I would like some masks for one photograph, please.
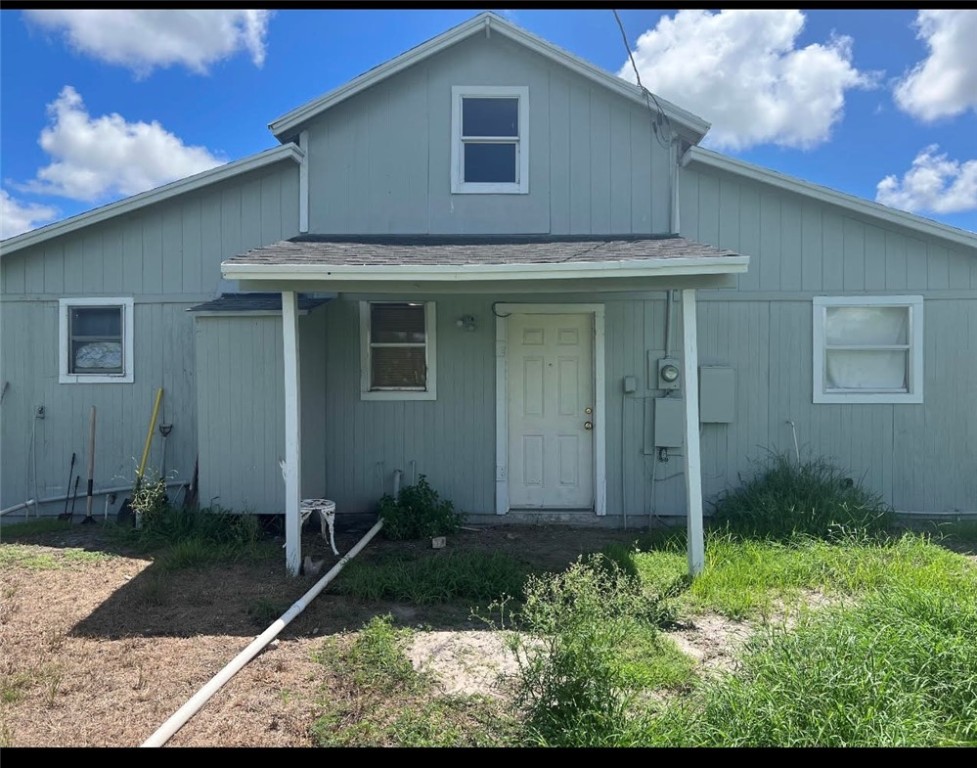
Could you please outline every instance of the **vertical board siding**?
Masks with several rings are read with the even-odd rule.
[[[865,219],[837,207],[795,195],[765,190],[762,184],[727,174],[685,168],[681,184],[681,234],[721,247],[731,247],[751,257],[750,272],[738,278],[739,291],[759,292],[755,299],[714,291],[702,293],[699,308],[700,353],[704,362],[731,364],[736,372],[736,412],[732,425],[703,425],[703,482],[707,498],[736,483],[738,473],[749,475],[769,450],[794,453],[792,421],[802,455],[827,457],[900,510],[940,512],[977,511],[977,290],[970,298],[959,293],[971,288],[977,252]],[[924,295],[924,404],[812,404],[812,295],[883,295],[888,293]],[[724,223],[738,213],[737,243]]]
[[[197,367],[200,373],[198,391],[200,414],[198,426],[200,458],[200,496],[202,504],[213,504],[232,511],[270,513],[283,511],[284,486],[278,460],[284,458],[284,404],[281,318],[273,316],[251,317],[199,317],[195,330]]]
[[[178,480],[190,480],[198,444],[193,322],[187,308],[218,291],[221,261],[244,250],[298,234],[297,166],[282,164],[134,212],[3,257],[1,264],[3,299],[0,309],[0,380],[9,381],[0,427],[0,507],[23,502],[34,490],[27,487],[27,449],[32,427],[36,428],[38,492],[45,497],[63,492],[72,450],[78,454],[78,466],[84,466],[90,406],[97,407],[96,489],[130,483],[141,452],[156,388],[164,387],[161,421],[174,425],[166,444],[166,474]],[[59,336],[58,297],[133,296],[134,300],[134,382],[130,384],[59,384]],[[163,440],[155,433],[149,465],[160,469]],[[46,416],[34,425],[33,407],[44,404]],[[242,473],[238,484],[246,488],[249,479]]]
[[[500,36],[477,36],[449,48],[334,107],[309,125],[310,199],[310,231],[323,234],[527,234],[651,233],[669,231],[669,149],[655,139],[649,109],[612,94]],[[451,92],[452,85],[528,86],[529,90],[529,193],[516,195],[450,194]]]
[[[11,383],[4,398],[0,474],[3,507],[22,502],[34,493],[28,485],[28,450],[35,406],[45,405],[45,418],[36,420],[38,493],[44,498],[64,492],[71,452],[77,453],[76,474],[87,465],[89,417],[91,405],[97,408],[95,489],[130,484],[143,447],[156,388],[165,388],[160,421],[174,426],[166,442],[166,474],[174,480],[190,480],[196,451],[196,401],[193,383],[192,346],[192,323],[184,304],[134,304],[135,357],[134,384],[58,384],[58,301],[3,302],[2,314],[3,379]],[[158,472],[162,461],[163,441],[157,431],[147,465]]]

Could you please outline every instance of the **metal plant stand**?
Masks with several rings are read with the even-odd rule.
[[[318,512],[322,537],[330,543],[334,555],[339,555],[334,540],[334,523],[336,506],[334,501],[318,498],[301,500],[300,509],[303,526],[313,512]],[[327,538],[327,526],[328,528],[328,540]]]

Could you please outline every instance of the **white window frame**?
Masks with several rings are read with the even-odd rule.
[[[82,298],[59,298],[59,384],[111,383],[134,383],[134,353],[133,330],[134,322],[133,301],[132,297],[86,297]],[[123,371],[119,373],[69,373],[70,337],[69,311],[73,307],[121,307],[122,308],[123,356]]]
[[[822,296],[813,298],[813,403],[881,403],[894,404],[923,402],[924,359],[923,348],[923,297],[918,295],[908,296],[857,296],[835,297]],[[864,390],[826,390],[825,366],[826,362],[826,340],[825,327],[828,307],[860,307],[877,306],[900,308],[907,308],[909,312],[908,342],[908,371],[907,376],[908,392],[875,392]]]
[[[529,86],[484,86],[452,86],[451,170],[451,193],[456,194],[529,194],[529,132],[528,112]],[[516,140],[516,182],[485,183],[481,182],[465,182],[463,168],[464,156],[462,134],[462,100],[467,97],[484,98],[518,98],[518,116],[519,128]],[[501,143],[512,143],[512,138],[488,137],[468,137],[485,142],[497,140]]]
[[[360,322],[360,353],[361,371],[360,392],[361,400],[436,400],[436,302],[431,301],[417,302],[424,304],[426,383],[425,389],[397,388],[371,389],[371,304],[403,303],[409,299],[392,299],[359,302]]]

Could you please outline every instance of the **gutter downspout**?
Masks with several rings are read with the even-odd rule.
[[[140,747],[162,747],[214,694],[251,660],[287,626],[294,618],[300,614],[343,568],[352,559],[367,545],[383,526],[382,518],[365,534],[363,538],[284,614],[272,624],[219,672],[165,722],[143,743]]]

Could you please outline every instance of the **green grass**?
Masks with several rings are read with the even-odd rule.
[[[35,545],[0,543],[0,569],[17,567],[33,570],[51,570],[98,562],[110,558],[106,553],[75,548],[66,548],[53,550]]]
[[[431,605],[458,599],[488,601],[507,595],[520,595],[528,569],[510,556],[500,553],[440,551],[418,556],[409,554],[390,556],[373,561],[363,560],[353,561],[333,583],[332,588],[336,593],[368,600],[382,600],[403,601],[419,605]]]
[[[263,539],[258,520],[254,515],[230,513],[219,509],[186,510],[181,508],[166,507],[147,517],[141,529],[118,526],[107,528],[113,538],[137,551],[151,555],[164,570],[178,570],[204,567],[215,564],[269,558],[279,551]]]
[[[977,577],[963,595],[938,586],[910,588],[903,586],[872,593],[856,606],[837,606],[803,616],[794,631],[771,630],[757,638],[744,656],[742,671],[703,686],[694,697],[670,705],[661,715],[647,719],[641,741],[657,745],[688,746],[916,746],[977,745]]]
[[[846,541],[828,542],[806,536],[799,536],[787,541],[740,539],[728,534],[713,532],[707,538],[705,569],[676,601],[685,612],[713,611],[736,619],[768,615],[775,610],[798,605],[808,592],[817,591],[829,597],[851,597],[870,591],[896,587],[965,590],[973,577],[973,570],[964,559],[936,545],[927,537],[909,533],[895,539],[851,538]],[[685,553],[676,541],[660,550],[632,554],[633,564],[647,588],[660,591],[682,580],[687,567]]]
[[[788,538],[801,534],[829,538],[854,534],[880,534],[891,530],[895,519],[893,511],[878,494],[868,491],[839,468],[819,457],[799,461],[787,454],[770,453],[757,467],[755,475],[738,487],[722,493],[715,503],[714,523],[742,536],[769,538]]]
[[[0,540],[7,542],[54,532],[67,532],[73,527],[72,521],[60,520],[55,517],[45,517],[14,523],[6,522],[0,523]]]
[[[412,630],[394,627],[390,616],[374,617],[359,633],[327,639],[315,657],[329,675],[319,700],[320,713],[310,730],[318,746],[500,746],[513,738],[517,723],[496,702],[480,696],[441,696],[434,694],[432,680],[414,669],[403,650],[412,636]]]

